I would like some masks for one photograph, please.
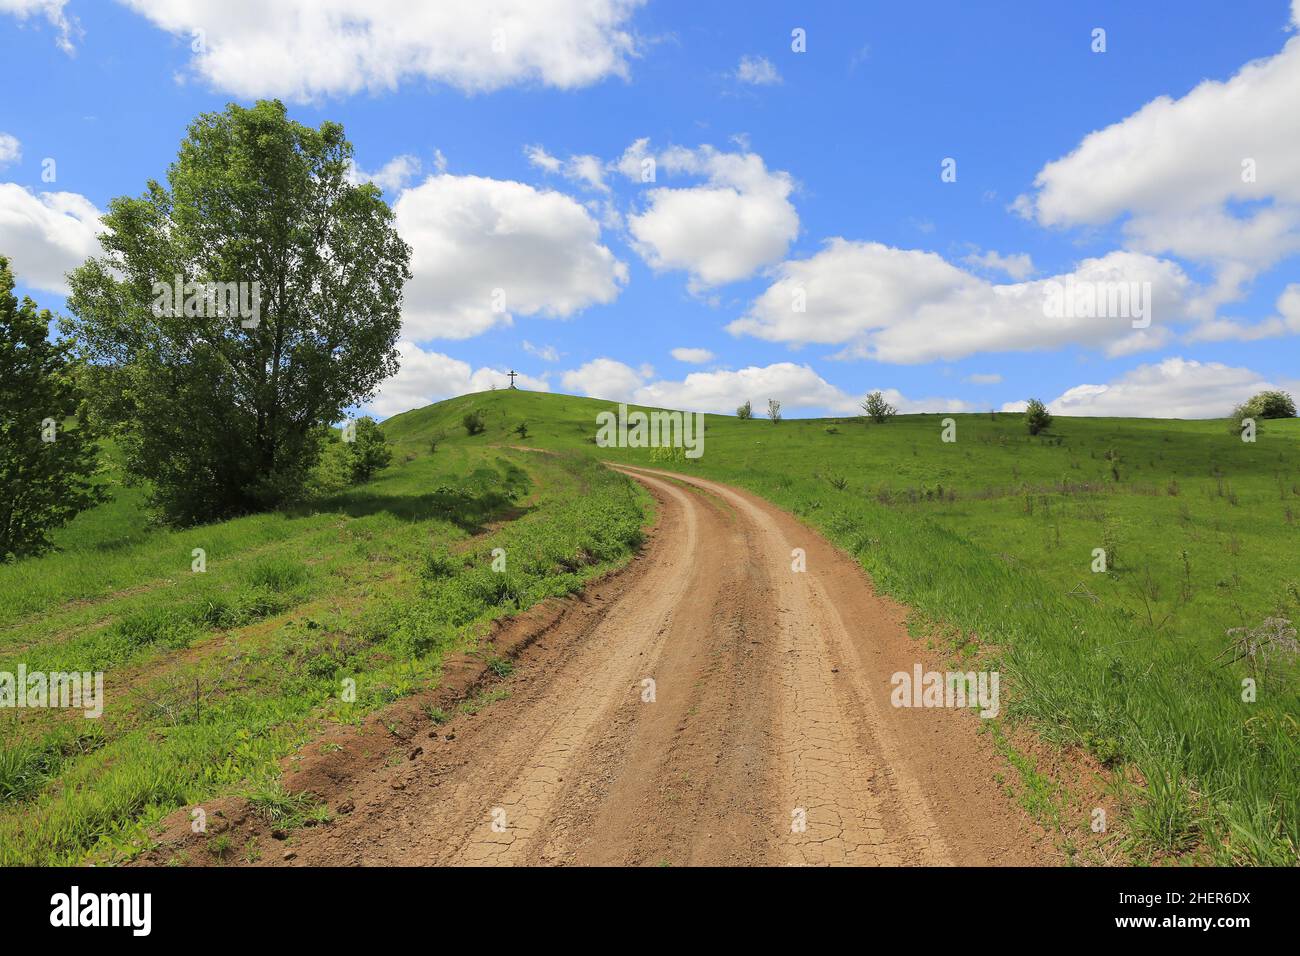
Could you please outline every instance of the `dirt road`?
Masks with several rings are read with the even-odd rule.
[[[889,675],[911,669],[921,651],[902,626],[903,609],[875,596],[859,565],[782,511],[748,494],[699,479],[628,469],[659,501],[659,522],[642,557],[584,597],[582,613],[568,614],[530,645],[503,686],[508,696],[438,728],[418,756],[349,783],[350,811],[327,826],[295,833],[293,864],[511,864],[1026,864],[1056,862],[1050,843],[994,784],[995,758],[968,711],[891,708]],[[806,552],[806,572],[791,570],[795,547]]]

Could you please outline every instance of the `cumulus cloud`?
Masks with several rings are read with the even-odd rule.
[[[1053,413],[1065,416],[1100,416],[1199,419],[1226,417],[1236,405],[1260,391],[1277,387],[1252,370],[1213,362],[1201,362],[1172,357],[1155,364],[1142,365],[1106,384],[1081,384],[1070,389],[1047,405]],[[1011,403],[1003,407],[1004,411],[1022,411],[1025,403]]]
[[[619,361],[607,358],[599,358],[588,362],[579,368],[564,373],[560,382],[565,391],[593,397],[622,401],[633,401],[636,392],[653,371],[647,368],[635,369]]]
[[[536,346],[526,340],[521,343],[524,351],[546,362],[557,362],[562,354],[552,345]]]
[[[458,339],[475,336],[497,325],[510,325],[513,315],[565,318],[592,304],[613,302],[627,279],[627,267],[600,243],[600,226],[587,210],[569,196],[511,181],[442,174],[402,193],[394,205],[397,230],[412,247],[412,279],[406,289],[404,310],[405,334],[418,341],[436,337]]]
[[[20,141],[11,134],[0,132],[0,168],[10,165],[21,160],[22,156]]]
[[[982,374],[978,373],[967,376],[964,380],[967,384],[984,385],[1000,384],[1004,379],[1000,374],[994,373]]]
[[[1126,248],[1153,255],[1174,255],[1209,264],[1216,270],[1217,284],[1201,318],[1211,319],[1214,306],[1241,296],[1243,285],[1263,270],[1300,251],[1300,111],[1296,107],[1296,90],[1300,88],[1300,37],[1292,37],[1277,55],[1248,63],[1227,80],[1205,80],[1181,98],[1159,96],[1123,120],[1087,135],[1071,153],[1044,165],[1034,181],[1034,193],[1019,197],[1013,209],[1045,226],[1095,226],[1121,221]]]
[[[1195,288],[1176,263],[1135,253],[1117,252],[1081,262],[1071,274],[1024,282],[999,285],[959,268],[935,253],[832,238],[821,251],[808,259],[787,261],[775,268],[776,281],[751,304],[746,314],[726,327],[731,332],[794,345],[827,344],[844,346],[839,356],[905,364],[957,359],[980,352],[1050,349],[1072,344],[1099,347],[1116,356],[1165,343],[1170,335],[1167,324],[1184,320]],[[1051,284],[1097,287],[1103,283],[1151,282],[1151,328],[1134,330],[1132,316],[1090,317],[1052,314],[1046,306]]]
[[[1276,302],[1277,314],[1258,322],[1247,322],[1231,318],[1215,319],[1203,322],[1191,331],[1187,339],[1193,341],[1252,341],[1286,335],[1300,334],[1300,283],[1292,283],[1287,286]]]
[[[64,10],[69,0],[0,0],[0,14],[9,14],[15,16],[21,21],[25,21],[32,17],[42,17],[60,32],[55,42],[59,48],[71,56],[75,51],[72,37],[81,33],[79,22],[75,17],[69,17]]]
[[[636,251],[657,271],[679,270],[688,272],[693,291],[745,279],[761,268],[779,260],[799,233],[799,216],[788,198],[795,185],[788,173],[768,171],[762,158],[751,152],[724,153],[705,145],[694,151],[677,146],[651,157],[646,140],[637,140],[623,155],[615,167],[632,179],[641,180],[647,157],[655,159],[656,175],[687,175],[705,179],[704,184],[680,188],[659,187],[649,190],[645,210],[627,218]]]
[[[714,360],[714,354],[707,349],[699,348],[678,347],[671,350],[672,357],[679,361],[691,364],[703,364]]]
[[[1021,281],[1032,275],[1035,269],[1029,254],[1023,253],[1004,256],[993,250],[989,250],[982,253],[974,252],[965,257],[963,261],[969,265],[984,269],[1002,272],[1014,280]]]
[[[9,257],[18,282],[31,287],[65,295],[69,292],[65,276],[87,258],[102,253],[96,236],[102,231],[99,210],[83,196],[68,192],[43,192],[37,195],[15,183],[0,183],[0,247]]]
[[[401,365],[397,374],[384,382],[378,395],[366,408],[369,413],[386,417],[462,394],[509,386],[510,381],[506,370],[483,367],[475,369],[465,362],[435,351],[424,351],[411,341],[400,341],[397,346],[401,357]],[[517,387],[538,391],[550,391],[546,379],[519,374],[516,380]]]
[[[774,64],[765,57],[746,55],[741,58],[735,73],[735,77],[739,82],[755,85],[774,85],[782,83],[782,79]]]
[[[596,398],[684,410],[729,414],[748,399],[756,409],[765,408],[768,398],[780,400],[784,414],[801,411],[827,411],[843,415],[858,414],[865,395],[876,388],[868,388],[860,395],[852,395],[825,380],[809,366],[786,362],[740,369],[690,373],[682,380],[654,379],[652,369],[635,369],[617,360],[600,358],[562,376],[563,389]],[[910,400],[895,389],[881,388],[887,399],[903,412],[936,411],[971,411],[971,407],[957,399],[933,398]]]
[[[421,162],[416,156],[404,154],[395,157],[374,173],[367,173],[353,163],[349,171],[349,179],[355,183],[374,183],[387,193],[394,194],[399,192],[421,172]]]
[[[356,93],[394,90],[407,81],[432,80],[469,92],[485,92],[516,84],[537,84],[564,89],[583,87],[611,76],[628,76],[627,64],[636,51],[628,20],[643,0],[441,0],[435,3],[412,3],[407,0],[261,0],[254,6],[221,0],[122,0],[156,26],[191,42],[192,31],[201,30],[202,48],[192,57],[194,70],[214,87],[242,98],[277,97],[301,101]]]
[[[605,180],[605,163],[599,158],[590,154],[574,155],[563,161],[549,153],[541,145],[529,145],[524,148],[524,153],[530,164],[550,174],[560,174],[586,188],[607,194],[611,189]]]

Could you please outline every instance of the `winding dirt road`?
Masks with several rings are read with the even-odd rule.
[[[575,613],[566,613],[528,646],[503,686],[509,696],[442,726],[410,760],[349,782],[350,813],[293,837],[294,865],[585,864],[863,864],[867,865],[1026,864],[1057,862],[1049,841],[994,784],[995,756],[970,712],[891,708],[889,675],[924,659],[902,625],[905,610],[875,595],[858,564],[790,516],[754,496],[706,480],[624,468],[658,500],[659,521],[643,554],[627,570],[590,588]],[[791,570],[794,548],[806,551],[806,573]]]

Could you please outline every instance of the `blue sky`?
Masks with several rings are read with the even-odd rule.
[[[278,95],[301,122],[342,121],[356,149],[357,175],[380,182],[415,253],[403,341],[404,368],[370,407],[381,416],[496,382],[513,367],[530,387],[718,411],[780,397],[789,415],[848,413],[869,390],[882,389],[905,411],[1012,408],[1032,394],[1062,413],[1216,416],[1263,387],[1297,388],[1295,335],[1300,332],[1300,50],[1295,10],[1283,0],[1168,5],[1000,3],[696,3],[618,0],[483,0],[428,9],[389,0],[131,0],[1,0],[0,30],[0,251],[13,259],[20,292],[62,310],[62,273],[94,251],[95,217],[114,195],[137,194],[172,161],[187,123],[198,113]],[[1151,282],[1151,327],[1138,329],[1127,314],[1059,319],[1042,309],[1046,284],[1069,277],[1080,282]],[[943,160],[955,159],[956,181],[941,178]]]

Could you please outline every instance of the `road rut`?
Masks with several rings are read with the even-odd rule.
[[[755,496],[711,481],[645,469],[619,468],[647,487],[658,502],[659,521],[644,552],[628,571],[594,588],[590,613],[571,616],[537,640],[504,684],[509,696],[445,726],[428,753],[388,775],[356,784],[355,813],[295,836],[295,865],[583,865],[1028,864],[1057,862],[1049,841],[993,782],[996,760],[971,713],[891,708],[889,675],[924,658],[902,625],[905,610],[875,594],[859,565],[794,518]],[[794,570],[795,548],[803,549],[806,571]]]

